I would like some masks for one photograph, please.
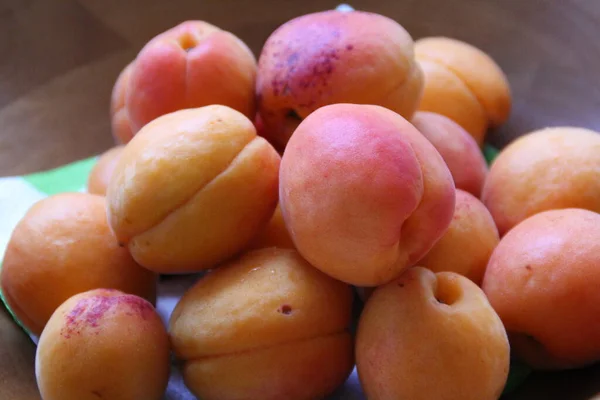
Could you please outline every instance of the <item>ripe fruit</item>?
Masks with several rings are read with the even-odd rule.
[[[353,366],[353,343],[348,329],[350,324],[352,296],[350,287],[325,275],[311,266],[295,250],[268,248],[251,252],[210,272],[185,294],[175,308],[170,321],[170,334],[175,353],[184,362],[183,375],[186,384],[195,395],[204,400],[262,399],[267,400],[289,399],[296,400],[324,398],[346,380]]]
[[[361,384],[368,400],[408,399],[413,400],[443,399],[448,400],[495,400],[499,398],[507,379],[509,366],[509,346],[507,336],[501,321],[488,302],[482,290],[468,279],[452,272],[434,273],[424,268],[416,267],[408,270],[397,279],[376,289],[367,302],[360,318],[356,342],[356,363]]]
[[[581,367],[600,360],[600,290],[600,214],[580,209],[564,209],[542,212],[524,220],[505,235],[493,253],[488,265],[482,287],[509,332],[512,347],[516,355],[533,367],[543,369],[560,369]]]
[[[315,267],[335,278],[357,286],[374,286],[389,282],[424,256],[449,226],[455,203],[455,189],[449,170],[440,155],[415,127],[399,115],[383,107],[370,105],[336,104],[320,108],[303,121],[293,135],[282,158],[280,173],[280,203],[286,224],[299,252]]]
[[[95,400],[100,399],[123,400],[141,399],[148,400],[161,400],[166,389],[170,371],[169,354],[169,339],[162,321],[150,303],[141,298],[114,290],[97,289],[75,295],[62,304],[51,317],[39,340],[36,355],[36,379],[43,400]]]

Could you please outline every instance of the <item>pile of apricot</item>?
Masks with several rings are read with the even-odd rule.
[[[3,297],[23,326],[39,338],[35,369],[43,400],[129,399],[158,400],[165,394],[173,356],[189,390],[201,400],[305,400],[325,398],[345,383],[355,366],[367,399],[498,400],[506,385],[511,357],[539,369],[578,368],[600,360],[600,135],[580,127],[551,127],[528,133],[506,146],[489,168],[481,152],[488,129],[504,124],[511,113],[511,92],[507,78],[492,57],[469,44],[445,36],[414,39],[400,24],[384,16],[368,12],[333,10],[300,16],[280,26],[267,40],[257,60],[247,46],[234,35],[204,21],[187,21],[151,39],[115,81],[111,105],[113,134],[119,145],[101,156],[89,178],[88,193],[57,194],[35,204],[17,226],[8,245],[0,277]],[[159,275],[203,273],[179,301],[166,324],[154,308]],[[353,330],[353,303],[359,292],[364,303]]]

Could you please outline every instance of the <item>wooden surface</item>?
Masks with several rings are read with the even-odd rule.
[[[22,174],[53,167],[101,152],[113,144],[109,128],[108,105],[113,82],[121,69],[152,36],[186,19],[204,19],[238,35],[258,54],[265,39],[275,28],[288,19],[305,13],[335,7],[339,2],[326,0],[257,0],[237,1],[181,0],[175,1],[143,0],[0,0],[0,175]],[[490,53],[507,73],[513,90],[515,102],[510,122],[489,137],[494,144],[503,145],[520,134],[548,125],[575,125],[600,130],[600,42],[596,39],[600,30],[600,2],[596,0],[383,0],[379,1],[352,1],[355,7],[384,14],[402,23],[415,38],[432,35],[448,35],[470,42]],[[35,385],[33,362],[34,348],[4,312],[0,311],[0,400],[39,400]],[[537,375],[509,399],[564,399],[585,400],[600,392],[600,366],[579,371]]]

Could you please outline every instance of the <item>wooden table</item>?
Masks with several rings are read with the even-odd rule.
[[[22,174],[53,167],[98,153],[112,146],[108,115],[109,96],[115,79],[121,69],[152,36],[186,19],[204,19],[238,35],[258,54],[265,39],[278,25],[291,18],[309,12],[335,7],[338,0],[241,0],[237,1],[181,0],[166,2],[162,0],[0,0],[0,175]],[[484,49],[495,58],[507,73],[514,92],[514,106],[510,122],[490,136],[490,141],[500,146],[528,131],[550,125],[575,125],[600,130],[600,41],[600,3],[596,0],[397,0],[368,1],[356,0],[351,3],[354,7],[384,14],[402,23],[415,38],[432,35],[447,35],[468,41]],[[33,361],[35,348],[4,312],[0,310],[0,398],[7,400],[39,399],[35,384]],[[564,399],[585,400],[600,392],[600,366],[577,371],[536,375],[510,399]]]

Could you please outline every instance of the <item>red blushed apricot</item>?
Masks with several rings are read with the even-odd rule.
[[[91,171],[88,178],[87,187],[88,193],[105,196],[110,179],[123,150],[123,146],[117,146],[108,150],[101,155]]]
[[[454,215],[449,227],[441,238],[418,264],[435,272],[448,271],[454,272],[467,277],[479,285],[483,278],[488,261],[499,240],[499,235],[493,219],[486,207],[476,198],[467,192],[457,189]]]
[[[107,222],[105,197],[83,193],[64,193],[45,198],[33,205],[14,229],[7,247],[0,274],[2,292],[10,308],[27,329],[34,334],[39,335],[54,311],[68,298],[78,293],[99,288],[112,288],[143,297],[152,302],[156,300],[156,275],[137,264],[127,250],[119,246]]]
[[[267,39],[259,58],[256,90],[259,112],[264,124],[264,136],[280,150],[284,148],[294,130],[301,120],[320,107],[338,103],[377,104],[390,109],[410,119],[419,104],[423,86],[423,77],[421,69],[414,60],[412,39],[408,32],[394,20],[378,14],[357,11],[343,12],[333,10],[308,14],[291,20],[282,25]]]
[[[540,130],[522,136],[503,149],[492,165],[482,191],[482,200],[493,216],[501,235],[528,217],[540,212],[554,209],[579,208],[600,212],[600,135],[594,131],[573,127],[554,127]]]
[[[506,327],[515,354],[533,367],[543,369],[560,369],[581,367],[600,360],[600,234],[600,215],[591,211],[579,209],[562,209],[542,212],[526,219],[509,231],[502,239],[492,255],[485,274],[482,287]]]
[[[214,104],[225,105],[241,112],[249,118],[255,118],[254,88],[256,73],[256,59],[248,47],[237,37],[212,25],[202,21],[186,21],[160,34],[148,42],[140,52],[131,66],[126,69],[117,81],[113,94],[114,109],[119,109],[119,113],[113,113],[113,128],[115,136],[125,143],[146,124],[162,115],[186,108],[194,108]],[[128,126],[131,134],[123,127]]]
[[[477,143],[462,127],[450,119],[440,114],[421,111],[416,113],[412,121],[415,126],[436,148],[442,156],[452,175],[457,189],[462,189],[479,198],[488,170],[487,164],[482,152]]]
[[[67,300],[54,312],[40,338],[36,353],[36,379],[43,400],[95,400],[99,399],[126,400],[136,399],[153,400],[163,399],[170,372],[170,347],[168,335],[160,317],[152,305],[142,298],[115,290],[97,289],[75,295]]]
[[[119,75],[114,85],[111,97],[110,112],[113,137],[117,143],[121,144],[129,142],[134,134],[131,127],[131,124],[127,108],[125,106],[125,98],[133,66],[133,62],[132,62],[126,66]]]
[[[311,264],[337,279],[359,286],[374,286],[390,281],[421,258],[441,236],[450,224],[455,202],[455,190],[451,175],[441,156],[416,128],[401,116],[383,107],[370,105],[336,104],[320,108],[302,122],[290,140],[282,159],[280,171],[280,203],[286,225],[298,250]]]

